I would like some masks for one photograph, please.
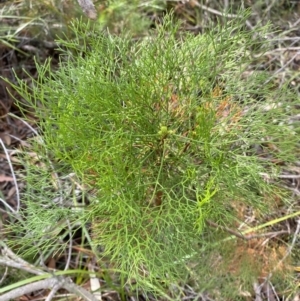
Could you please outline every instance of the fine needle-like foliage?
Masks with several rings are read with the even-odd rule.
[[[168,16],[159,28],[146,38],[134,41],[128,37],[116,37],[99,31],[88,24],[77,23],[72,27],[77,37],[72,40],[58,40],[62,52],[60,68],[55,71],[51,70],[49,61],[38,68],[39,77],[30,87],[20,82],[15,87],[35,110],[40,120],[40,128],[47,152],[62,166],[60,173],[74,172],[92,192],[89,203],[81,211],[75,211],[49,199],[50,207],[45,206],[45,199],[27,198],[27,232],[32,234],[32,240],[44,237],[44,232],[61,220],[68,220],[71,225],[88,227],[94,252],[101,265],[101,258],[109,258],[112,266],[129,282],[152,290],[155,283],[162,283],[183,277],[193,268],[187,262],[202,262],[201,269],[209,271],[209,278],[213,277],[213,266],[205,266],[205,260],[220,249],[220,231],[207,226],[207,220],[222,226],[235,227],[238,217],[236,203],[255,208],[260,212],[271,208],[275,197],[283,194],[273,181],[266,181],[266,173],[271,180],[280,170],[282,162],[292,162],[297,139],[294,128],[288,122],[294,104],[284,88],[277,89],[267,81],[267,74],[261,71],[245,72],[251,59],[249,49],[264,49],[264,27],[254,32],[244,32],[242,24],[233,22],[224,27],[217,27],[206,33],[197,36],[187,33],[179,35],[178,28]],[[29,245],[28,240],[21,239],[17,242],[31,252],[51,251],[56,242],[60,228],[47,232],[47,240]]]

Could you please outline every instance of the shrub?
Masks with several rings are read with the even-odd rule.
[[[289,124],[289,114],[294,108],[285,88],[276,89],[272,83],[267,84],[268,73],[258,70],[246,73],[251,59],[249,48],[262,49],[267,45],[263,35],[265,28],[256,29],[256,40],[252,38],[254,32],[245,32],[240,24],[230,23],[225,27],[217,27],[202,35],[180,34],[177,27],[168,16],[161,27],[149,37],[134,42],[128,37],[118,37],[100,32],[88,24],[76,23],[73,28],[77,37],[72,40],[59,40],[62,51],[60,68],[55,72],[50,69],[50,61],[38,67],[39,77],[30,88],[20,81],[15,87],[36,111],[47,151],[64,167],[59,172],[64,174],[73,170],[92,191],[89,204],[84,209],[69,215],[70,208],[46,199],[51,204],[51,211],[36,210],[40,202],[32,197],[27,198],[27,214],[39,216],[44,228],[51,227],[64,217],[74,224],[90,225],[92,245],[97,258],[109,257],[116,271],[120,272],[129,283],[152,284],[185,276],[190,269],[186,263],[196,259],[205,264],[205,259],[220,246],[220,231],[207,227],[206,221],[234,226],[239,217],[235,204],[249,205],[263,213],[274,205],[274,197],[284,193],[276,187],[276,182],[267,182],[263,175],[276,176],[282,166],[292,161],[297,139],[294,128]],[[39,244],[39,250],[49,250],[57,241],[57,232],[47,231],[48,239]],[[44,236],[39,223],[32,217],[26,228],[35,238]],[[20,239],[19,244],[26,244],[25,239]],[[30,247],[30,251],[37,252],[36,247]]]

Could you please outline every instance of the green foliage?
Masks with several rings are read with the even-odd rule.
[[[31,37],[36,43],[40,41],[51,41],[58,37],[63,38],[67,35],[68,39],[73,37],[73,32],[69,28],[70,23],[76,18],[81,18],[87,21],[87,18],[78,4],[77,0],[64,1],[58,0],[46,1],[42,0],[38,1],[25,0],[18,2],[9,0],[0,5],[1,16],[3,19],[3,24],[0,29],[0,43],[20,52],[24,55],[28,55],[28,52],[24,51],[17,46],[23,35]],[[104,28],[116,34],[126,30],[137,36],[145,34],[148,30],[152,21],[147,15],[160,14],[166,7],[166,2],[163,0],[112,0],[103,2],[98,0],[94,2],[98,17],[95,23],[101,31]]]
[[[206,34],[195,36],[186,33],[178,36],[177,26],[167,17],[163,26],[147,38],[134,42],[128,37],[117,37],[99,32],[87,24],[76,24],[74,28],[76,39],[67,41],[59,40],[63,53],[59,70],[52,73],[49,60],[44,66],[38,66],[39,78],[29,87],[21,83],[15,87],[37,112],[47,151],[63,164],[62,172],[74,170],[86,185],[93,188],[94,194],[89,205],[78,214],[70,214],[70,208],[53,207],[46,214],[36,208],[42,204],[40,200],[27,200],[28,229],[38,232],[41,228],[37,217],[42,215],[44,223],[53,224],[59,219],[68,219],[73,224],[91,225],[91,239],[94,247],[102,246],[103,251],[97,253],[98,258],[108,256],[115,267],[131,284],[133,280],[144,286],[146,281],[153,284],[185,276],[189,270],[186,265],[193,257],[205,262],[203,253],[212,242],[218,248],[219,232],[205,227],[208,219],[220,224],[233,224],[237,216],[232,204],[236,201],[263,211],[271,205],[274,186],[263,179],[263,172],[275,177],[280,170],[279,161],[292,162],[297,138],[295,132],[288,122],[289,111],[293,104],[284,88],[277,90],[270,84],[265,84],[268,75],[256,70],[245,79],[244,73],[249,59],[248,49],[252,47],[263,48],[265,42],[253,41],[251,34],[243,32],[240,24],[229,23],[227,27],[216,27]],[[48,244],[39,244],[40,250],[49,248],[56,235],[48,235]],[[258,36],[264,32],[263,28],[255,30]],[[257,97],[264,98],[264,103],[259,103]],[[266,202],[266,194],[271,202]]]
[[[98,22],[101,28],[108,28],[110,32],[117,33],[121,33],[125,30],[130,32],[134,35],[138,35],[145,34],[148,30],[151,23],[151,18],[147,17],[148,16],[156,15],[161,13],[166,7],[166,1],[162,0],[132,0],[128,1],[120,0],[109,0],[104,4],[100,4],[99,17],[97,22]]]

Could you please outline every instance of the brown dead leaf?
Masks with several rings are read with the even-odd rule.
[[[11,138],[9,134],[7,133],[3,133],[1,134],[0,135],[0,139],[2,139],[5,145],[9,146],[10,144],[11,146]]]
[[[9,176],[3,175],[5,174],[0,174],[0,182],[4,182],[13,181],[13,178]]]
[[[15,193],[16,192],[16,188],[14,185],[9,191],[7,197],[8,195],[8,198],[12,197]]]

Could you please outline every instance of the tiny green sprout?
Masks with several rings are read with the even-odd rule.
[[[158,135],[163,139],[167,137],[168,135],[169,133],[170,135],[171,131],[169,131],[167,126],[165,126],[161,125],[160,128],[159,132],[158,130]]]

